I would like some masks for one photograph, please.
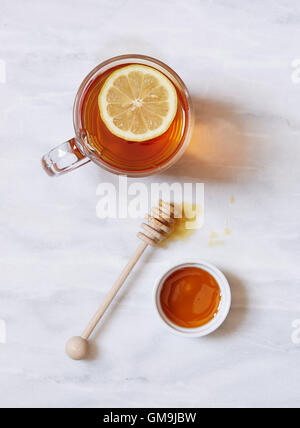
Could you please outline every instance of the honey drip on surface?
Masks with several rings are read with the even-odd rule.
[[[167,248],[170,242],[175,241],[187,241],[190,237],[193,234],[199,229],[200,225],[199,219],[202,215],[202,211],[201,207],[190,203],[185,202],[182,204],[173,204],[177,213],[182,213],[182,217],[174,218],[174,223],[172,229],[172,231],[164,241],[160,244],[163,248]]]
[[[200,268],[191,266],[179,269],[171,274],[165,281],[162,287],[160,298],[161,307],[166,316],[176,325],[187,328],[194,328],[202,326],[206,324],[212,320],[218,311],[221,299],[220,287],[214,277],[206,271]]]

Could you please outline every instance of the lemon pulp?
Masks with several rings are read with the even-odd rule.
[[[113,72],[106,80],[98,96],[98,104],[101,117],[108,129],[115,135],[123,139],[131,141],[144,141],[155,138],[163,134],[170,126],[176,114],[177,108],[177,93],[173,84],[164,74],[153,68],[142,65],[136,64],[123,67]]]

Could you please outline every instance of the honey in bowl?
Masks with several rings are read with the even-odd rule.
[[[219,284],[213,276],[205,270],[198,267],[188,266],[179,269],[170,274],[165,280],[162,286],[160,294],[160,301],[161,307],[164,313],[169,320],[180,327],[189,328],[195,328],[203,326],[211,321],[218,312],[221,300],[221,292]]]

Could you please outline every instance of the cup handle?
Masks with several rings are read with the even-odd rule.
[[[79,150],[76,144],[75,137],[50,150],[47,154],[42,157],[42,164],[46,172],[51,176],[56,176],[73,170],[89,162],[91,160],[84,156]]]

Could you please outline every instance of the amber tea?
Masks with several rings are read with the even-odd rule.
[[[117,70],[132,64],[124,64],[121,66],[114,67],[99,75],[93,80],[83,96],[81,114],[81,118],[83,129],[86,134],[88,143],[95,156],[96,156],[108,165],[125,173],[129,171],[134,172],[142,172],[149,171],[165,164],[179,151],[185,139],[188,104],[185,95],[181,89],[172,83],[176,91],[177,97],[177,106],[174,118],[166,131],[157,137],[143,141],[131,141],[120,137],[111,132],[101,117],[98,99],[104,84],[111,74]]]

